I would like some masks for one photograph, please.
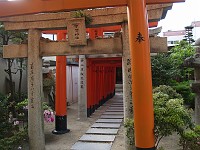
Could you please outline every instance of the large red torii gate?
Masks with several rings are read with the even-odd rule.
[[[4,2],[0,2],[1,9],[0,10],[0,17],[28,14],[34,13],[71,10],[91,8],[109,7],[122,6],[127,6],[128,16],[129,35],[132,70],[132,84],[134,104],[134,118],[135,140],[136,150],[155,150],[154,135],[153,128],[154,130],[153,100],[152,102],[152,84],[151,71],[150,54],[150,50],[148,32],[147,15],[146,8],[146,4],[157,4],[164,3],[183,2],[186,0],[100,0],[102,1],[96,0],[20,0],[22,1]],[[41,149],[45,149],[42,146]]]

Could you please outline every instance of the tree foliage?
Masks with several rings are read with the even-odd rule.
[[[186,58],[191,56],[194,55],[195,52],[194,47],[193,47],[185,41],[181,41],[178,45],[171,49],[168,53],[160,54],[157,55],[152,57],[152,72],[153,86],[166,85],[172,85],[174,81],[172,80],[181,81],[188,80],[193,74],[193,69],[189,68],[183,67],[183,63]]]
[[[190,111],[184,107],[183,102],[183,100],[179,94],[169,86],[161,86],[154,89],[153,99],[154,105],[154,125],[155,141],[155,145],[158,149],[158,145],[161,139],[164,137],[171,135],[175,132],[179,135],[182,136],[186,128],[191,128],[191,130],[194,126],[194,125],[191,118]],[[128,120],[126,121],[125,126],[127,130],[127,131],[135,133],[134,132],[133,120]],[[134,143],[134,138],[131,133],[127,133],[126,135],[129,139],[130,143]]]
[[[179,143],[182,146],[183,150],[199,150],[200,148],[200,126],[196,125],[194,129],[185,131],[181,137]]]
[[[152,61],[151,59],[152,65],[152,76],[153,86],[166,85],[167,85],[172,82],[172,81],[175,75],[176,77],[177,75],[177,71],[175,67],[169,58],[169,55],[167,54],[159,54],[157,55],[152,57]]]
[[[185,41],[181,41],[178,45],[171,49],[169,57],[170,61],[172,62],[175,67],[177,72],[177,76],[176,79],[178,79],[182,81],[187,80],[188,80],[191,75],[193,75],[193,69],[189,68],[183,66],[183,63],[185,59],[194,55],[195,54],[195,50],[193,46],[190,44],[189,44]]]
[[[182,135],[185,129],[188,128],[192,128],[193,126],[193,124],[191,120],[191,116],[188,110],[184,107],[183,103],[183,99],[173,98],[175,99],[170,99],[168,95],[161,92],[157,92],[159,93],[154,93],[153,97],[154,101],[154,115],[155,119],[154,120],[155,124],[154,133],[155,131],[156,143],[156,148],[162,138],[173,134],[175,132],[180,135]]]
[[[15,115],[15,110],[14,106],[15,100],[14,98],[16,98],[15,93],[15,88],[13,85],[13,75],[17,74],[19,71],[19,80],[18,93],[17,95],[19,96],[17,100],[18,101],[22,100],[21,93],[21,87],[23,71],[25,69],[24,64],[24,60],[23,58],[19,59],[17,59],[18,64],[19,64],[17,68],[13,69],[13,65],[14,59],[7,58],[7,68],[3,70],[8,74],[9,80],[9,85],[10,91],[9,91],[11,95],[10,96],[8,100],[9,104],[9,111],[13,111],[11,112]],[[8,45],[9,43],[9,42],[17,44],[21,44],[23,41],[27,39],[27,34],[28,33],[24,32],[6,31],[2,22],[0,22],[0,47],[2,50],[3,45]]]

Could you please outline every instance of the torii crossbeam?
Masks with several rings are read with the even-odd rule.
[[[0,17],[11,16],[16,15],[20,15],[37,13],[46,12],[65,11],[81,9],[94,8],[110,7],[121,6],[127,6],[129,0],[24,0],[10,1],[2,0],[4,1],[0,1],[0,5],[1,9],[0,10]],[[152,4],[170,3],[179,2],[183,2],[186,0],[145,0],[147,5]]]
[[[130,46],[132,77],[132,81],[134,113],[135,146],[137,150],[155,150],[154,135],[154,116],[153,111],[152,88],[151,66],[150,59],[150,50],[148,32],[146,5],[149,4],[174,3],[175,2],[183,2],[186,0],[18,0],[20,1],[4,2],[0,2],[0,17],[6,17],[11,16],[28,14],[35,13],[64,11],[80,9],[93,8],[108,7],[123,6],[127,6],[128,16],[129,38]],[[34,56],[30,62],[30,68],[34,72],[34,68],[35,58],[38,58],[39,54],[39,34],[38,30],[34,29],[30,29],[28,34],[34,35],[28,39],[35,41],[31,43],[29,41],[29,50],[34,50],[27,53],[30,55],[34,54]],[[30,139],[31,149],[36,149],[33,141],[37,139]],[[44,144],[39,147],[39,150],[45,150],[44,140],[42,143]],[[33,78],[40,78],[37,71],[35,75],[31,74]],[[34,97],[37,93],[31,93]],[[38,127],[42,130],[42,124]],[[40,135],[39,138],[42,140],[44,139],[40,137],[44,135]],[[31,99],[32,102],[37,99]]]

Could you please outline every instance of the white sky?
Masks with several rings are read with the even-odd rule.
[[[184,30],[184,27],[190,25],[192,21],[200,21],[200,0],[186,0],[186,2],[182,3],[174,3],[172,9],[167,12],[167,15],[165,19],[160,21],[159,22],[158,26],[162,26],[162,32],[164,32],[170,30]]]

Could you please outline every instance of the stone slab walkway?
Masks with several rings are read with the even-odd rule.
[[[96,121],[87,131],[71,148],[71,150],[111,150],[111,148],[119,129],[121,124],[123,120],[123,103],[122,99],[120,100],[115,99],[109,106],[108,109],[103,112],[99,119],[96,120]],[[109,105],[105,103],[104,105]]]

